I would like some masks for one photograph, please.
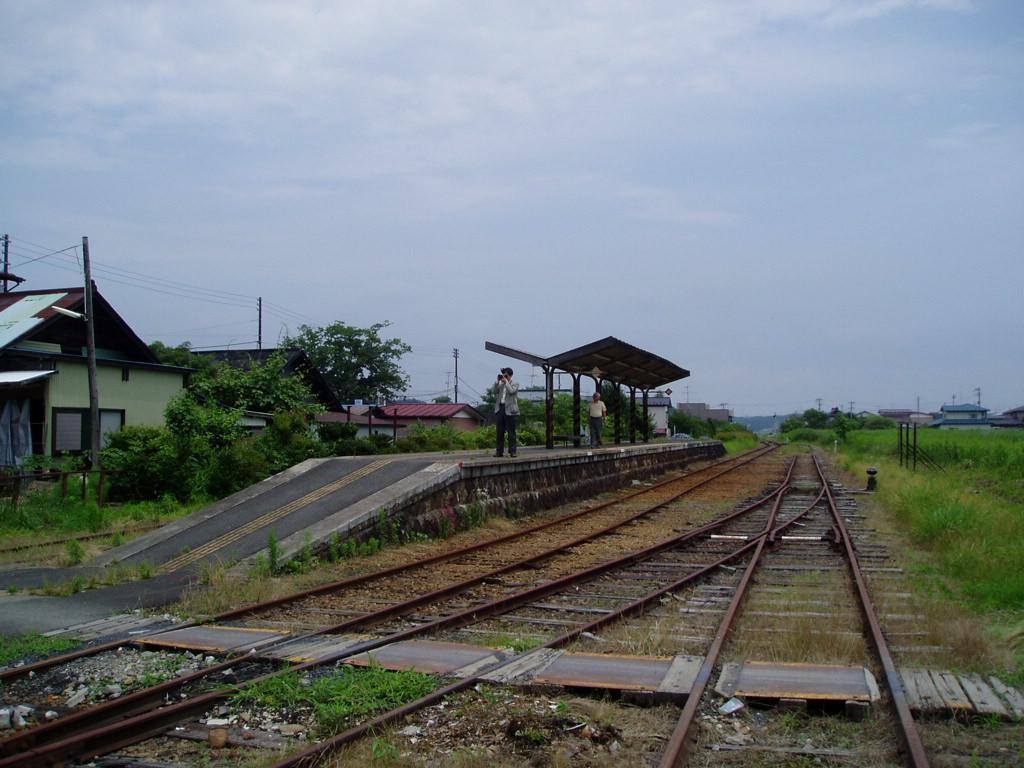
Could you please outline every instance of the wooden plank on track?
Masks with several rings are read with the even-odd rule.
[[[927,670],[912,670],[904,669],[899,672],[904,685],[910,709],[914,712],[921,714],[933,714],[944,710],[944,702]]]
[[[976,712],[983,715],[995,715],[1004,719],[1010,719],[1010,714],[997,695],[979,675],[973,674],[959,675],[959,681],[963,689],[974,706]]]
[[[1014,719],[1024,719],[1024,696],[1014,688],[1008,686],[995,676],[990,676],[989,681],[993,688],[1004,700],[1013,714]]]
[[[960,685],[955,675],[950,672],[932,672],[931,675],[937,689],[947,709],[955,713],[973,710],[972,704]]]

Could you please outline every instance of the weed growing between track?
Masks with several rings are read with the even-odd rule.
[[[46,637],[36,634],[16,636],[6,636],[0,635],[0,666],[6,666],[17,660],[42,658],[66,651],[77,646],[78,642],[62,638],[52,637]]]
[[[327,738],[374,714],[392,709],[427,695],[439,685],[438,679],[426,674],[412,671],[392,671],[373,666],[364,668],[343,665],[334,669],[305,673],[289,673],[257,683],[235,694],[230,701],[231,708],[237,712],[272,710],[277,719],[293,722],[313,717],[317,737]]]

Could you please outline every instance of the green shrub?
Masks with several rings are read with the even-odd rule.
[[[271,463],[261,448],[257,438],[247,437],[216,452],[213,461],[213,470],[210,474],[206,490],[214,497],[227,496],[262,480],[271,474]]]

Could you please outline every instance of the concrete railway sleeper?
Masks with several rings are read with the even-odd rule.
[[[207,693],[180,703],[128,717],[119,723],[103,725],[90,731],[85,716],[77,723],[79,729],[72,736],[57,723],[36,730],[47,730],[45,743],[15,755],[5,748],[9,757],[0,761],[0,765],[40,765],[57,763],[71,755],[93,754],[136,741],[160,730],[176,718],[185,718],[218,702],[243,685],[231,687],[219,693]],[[718,521],[626,557],[533,589],[435,620],[423,626],[413,627],[391,635],[359,643],[313,662],[293,665],[290,669],[300,671],[331,663],[403,639],[476,622],[489,615],[511,610],[551,593],[564,586],[583,579],[591,579],[613,568],[651,556],[684,542],[708,535],[742,514],[747,514],[778,494],[777,490],[768,497]],[[586,626],[602,626],[616,616],[608,615]],[[635,601],[626,610],[642,610],[645,601]],[[733,554],[708,567],[708,571],[738,555]],[[578,631],[564,637],[576,637]],[[670,587],[659,591],[663,595]],[[684,582],[697,576],[685,577]],[[327,629],[338,631],[338,626]]]

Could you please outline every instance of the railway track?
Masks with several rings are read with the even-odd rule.
[[[211,709],[250,683],[286,670],[308,673],[411,638],[472,644],[481,637],[525,637],[536,650],[510,660],[507,657],[481,667],[433,694],[359,724],[277,764],[277,768],[318,764],[342,746],[460,694],[484,680],[502,680],[503,672],[532,654],[563,648],[581,653],[613,654],[634,651],[638,638],[702,658],[676,727],[666,739],[660,765],[717,764],[723,759],[717,750],[709,763],[709,750],[723,747],[696,733],[702,716],[714,715],[709,683],[725,665],[778,655],[781,646],[795,661],[866,664],[885,685],[882,706],[893,713],[889,740],[829,756],[847,764],[929,765],[867,586],[862,560],[877,556],[862,532],[852,532],[822,468],[808,458],[792,462],[764,494],[710,523],[681,529],[676,508],[678,497],[693,491],[671,481],[579,514],[571,531],[565,519],[531,529],[534,539],[541,533],[549,547],[515,560],[515,537],[503,537],[490,553],[484,546],[448,553],[404,570],[402,567],[347,580],[303,594],[221,615],[218,622],[243,630],[256,630],[260,621],[293,622],[304,630],[283,643],[281,652],[226,660],[182,683],[178,682],[141,693],[129,706],[94,708],[0,744],[0,766],[53,765],[73,757],[111,752]],[[287,642],[356,634],[359,639],[339,644],[313,661],[285,664]],[[152,709],[152,702],[185,691],[188,699],[164,708]],[[213,691],[203,681],[230,672],[233,683]],[[767,753],[802,754],[798,744],[761,747]],[[423,573],[449,566],[425,587]]]
[[[359,622],[369,626],[387,615],[398,615],[440,598],[435,589],[424,592],[424,584],[437,583],[436,574],[428,582],[422,578],[423,569],[467,557],[477,560],[477,575],[443,590],[455,595],[493,578],[495,570],[512,570],[531,565],[589,541],[602,539],[651,515],[671,502],[771,453],[771,446],[734,459],[723,461],[680,478],[673,479],[563,518],[544,523],[485,544],[446,554],[419,563],[351,579],[267,604],[252,606],[216,618],[222,622],[244,614],[248,618],[320,595],[336,595],[341,590],[381,581],[413,571],[422,574],[413,581],[420,595],[332,626],[322,627],[304,636],[343,631]],[[21,733],[0,742],[0,766],[38,764],[60,759],[89,742],[83,733],[109,743],[117,726],[108,724],[128,717],[135,720],[168,698],[182,696],[182,691],[202,688],[204,679],[223,674],[250,660],[246,657],[234,657],[201,671],[120,697],[93,707],[81,709],[55,721]],[[69,659],[111,651],[119,644],[112,643],[1,673],[0,680],[6,681],[22,676],[38,674]],[[510,543],[530,552],[525,558],[494,570],[478,555],[486,548],[493,553]],[[432,622],[361,644],[354,650],[336,654],[337,659],[383,645],[399,636],[410,636],[434,629]],[[200,695],[183,702],[176,714],[162,712],[148,721],[162,724],[208,703],[209,695]],[[529,541],[540,532],[558,545],[537,555],[536,544]],[[309,665],[295,665],[296,670],[336,660],[331,656]],[[134,723],[127,729],[141,735],[143,723]],[[135,642],[140,643],[155,638],[140,638]]]

